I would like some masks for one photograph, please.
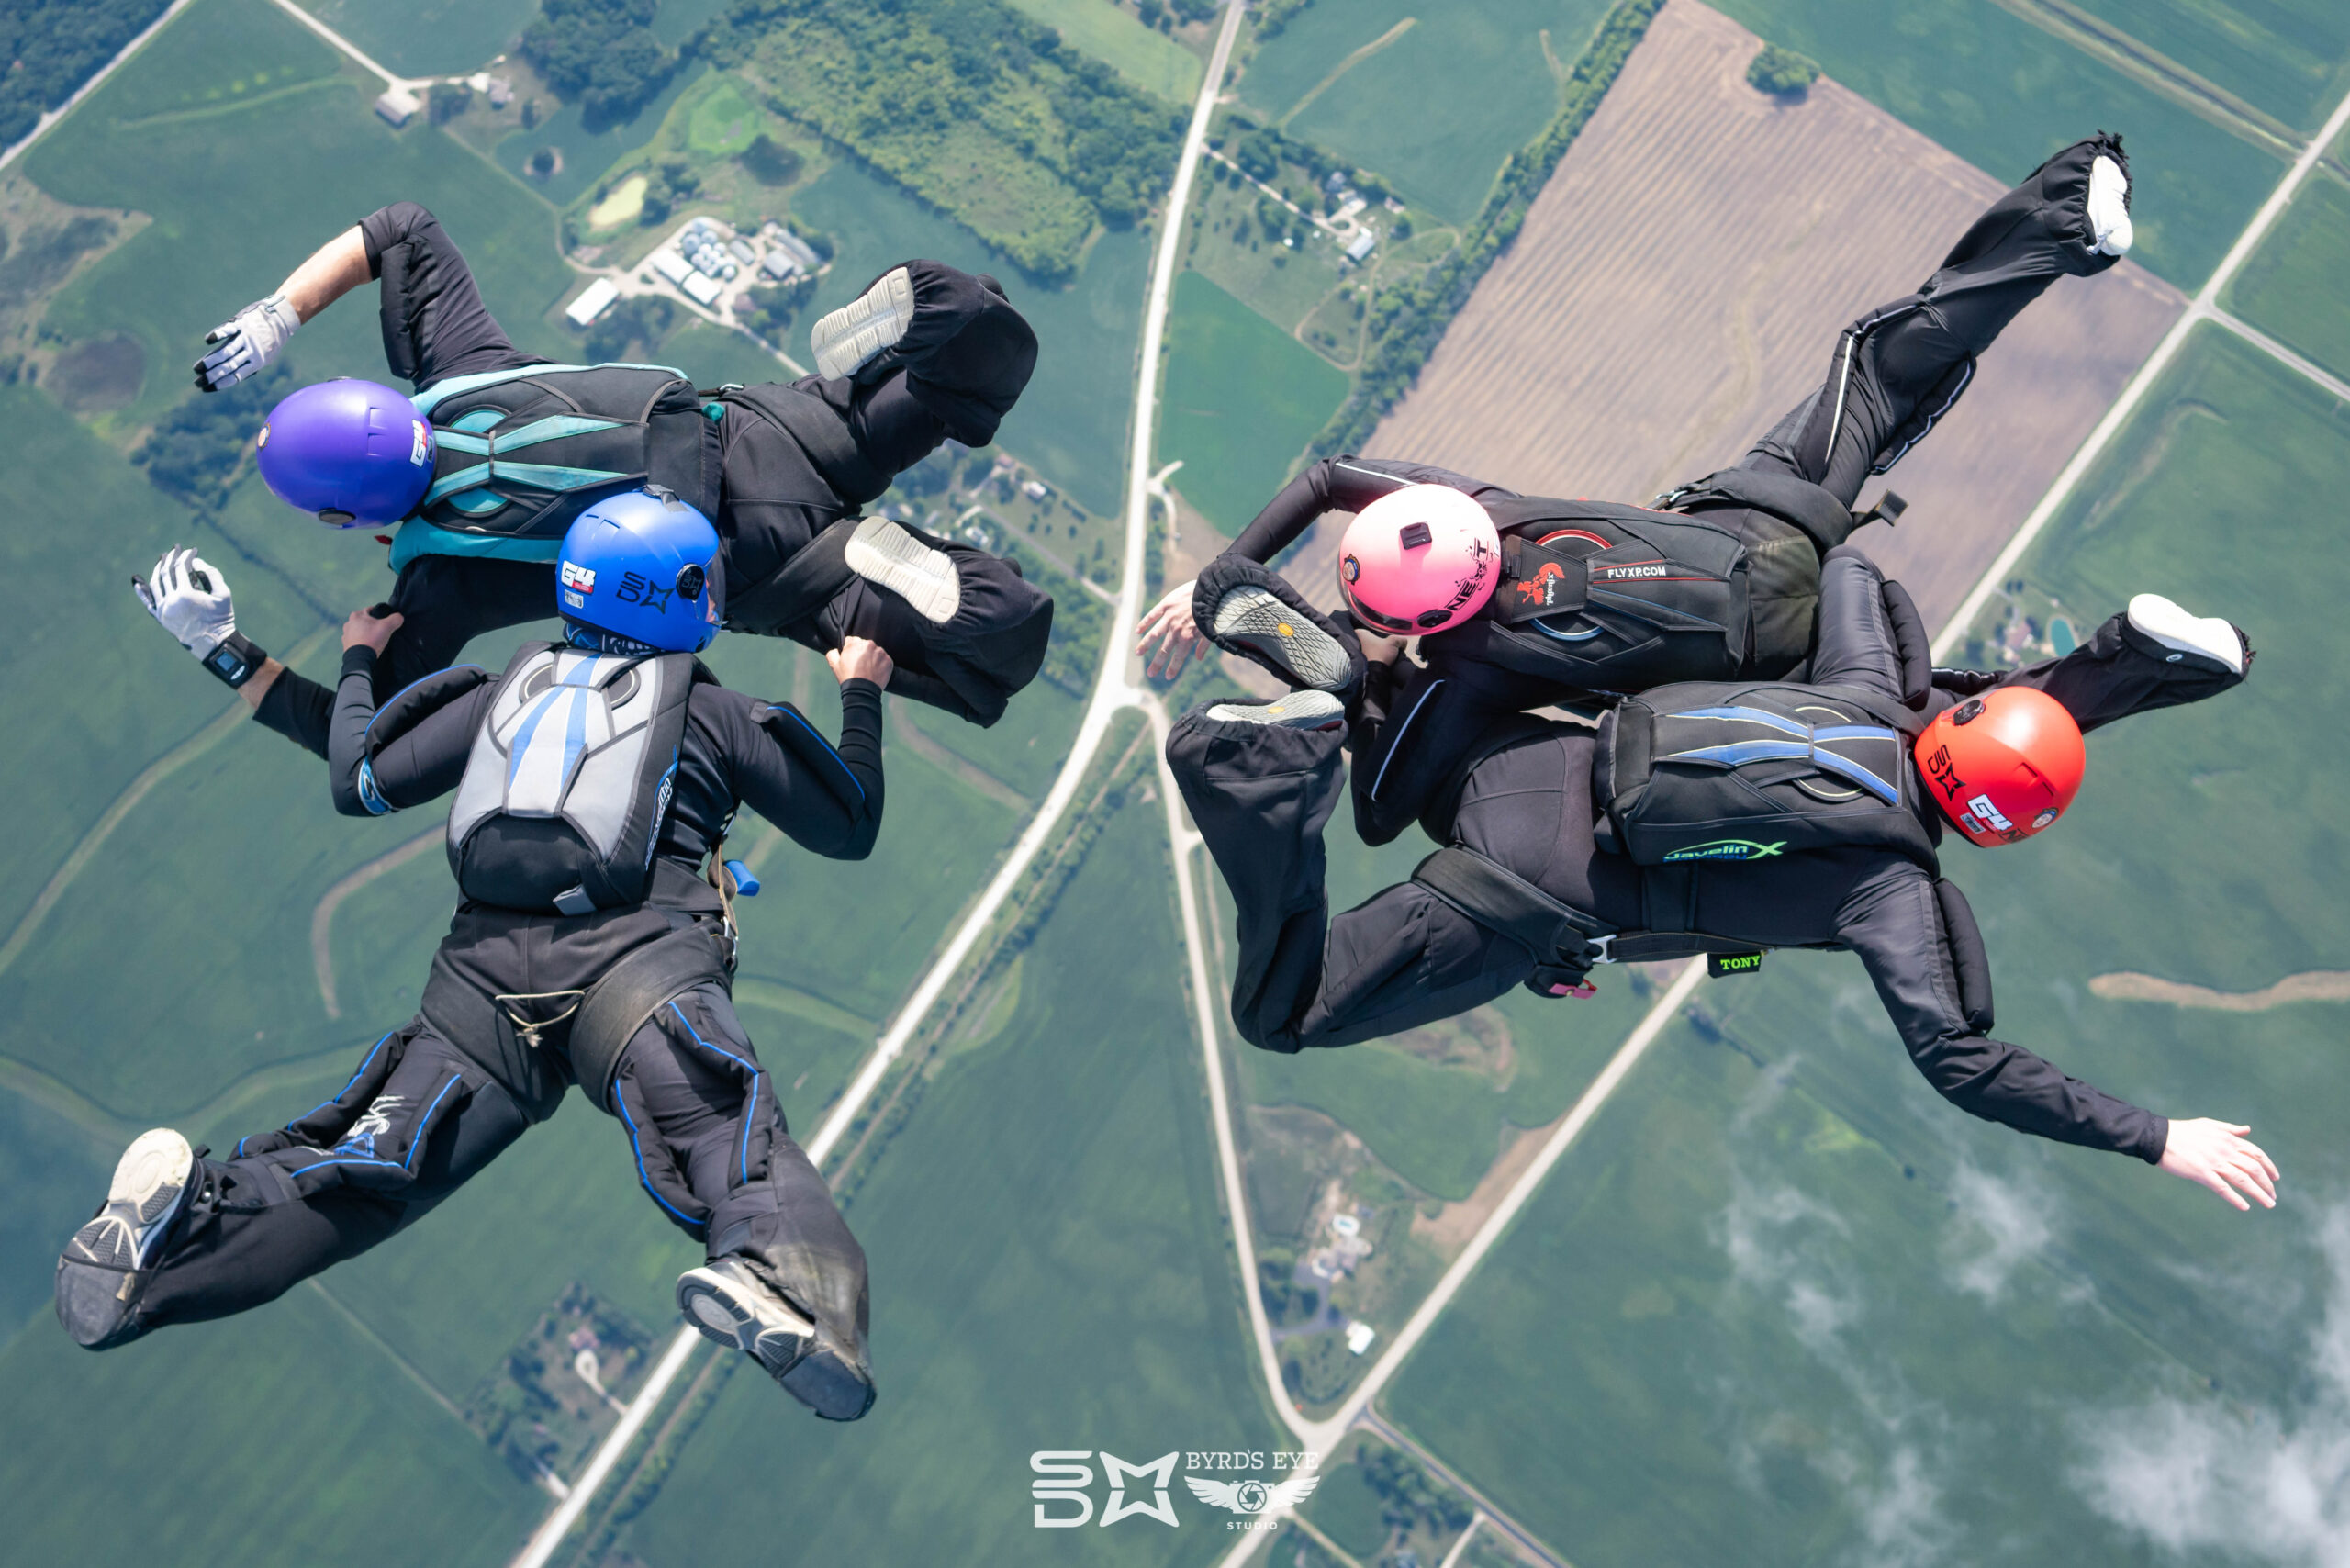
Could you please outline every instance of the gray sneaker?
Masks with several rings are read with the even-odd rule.
[[[913,319],[915,306],[909,271],[902,265],[890,270],[856,298],[820,319],[811,330],[811,344],[819,375],[827,378],[847,378],[901,339]]]
[[[688,1323],[709,1339],[748,1354],[791,1395],[826,1420],[855,1421],[869,1408],[875,1395],[871,1381],[810,1317],[796,1309],[741,1258],[726,1257],[683,1273],[677,1282],[677,1305]]]
[[[959,607],[959,581],[953,560],[946,552],[925,544],[901,525],[886,517],[866,517],[853,532],[845,547],[845,564],[856,575],[896,592],[927,621],[941,625],[953,619]]]
[[[1309,689],[1295,692],[1274,702],[1260,704],[1219,703],[1208,709],[1205,717],[1215,722],[1254,723],[1276,727],[1313,731],[1337,729],[1344,723],[1345,706],[1337,698],[1327,692]]]
[[[191,1145],[175,1130],[162,1128],[144,1133],[129,1147],[117,1165],[105,1205],[69,1241],[56,1263],[55,1306],[61,1323],[76,1342],[89,1349],[106,1349],[144,1333],[134,1318],[138,1298],[195,1181],[198,1167]]]
[[[1276,669],[1299,686],[1330,691],[1345,687],[1351,674],[1351,662],[1337,641],[1268,589],[1248,584],[1232,588],[1216,603],[1210,628],[1214,640],[1243,643],[1259,652]]]

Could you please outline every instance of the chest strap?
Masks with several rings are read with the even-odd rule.
[[[574,1075],[592,1104],[607,1114],[612,1114],[611,1084],[627,1045],[660,1007],[699,985],[712,982],[727,985],[730,976],[720,942],[711,933],[696,925],[677,930],[626,955],[588,991],[572,1020],[568,1048]]]

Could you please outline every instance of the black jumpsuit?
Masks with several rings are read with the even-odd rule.
[[[1979,217],[1919,291],[1870,310],[1840,332],[1825,381],[1758,441],[1737,466],[1808,480],[1849,509],[1868,476],[1890,470],[1953,405],[1973,377],[1975,362],[2010,320],[2062,274],[2095,275],[2117,261],[2095,249],[2085,209],[2090,166],[2100,154],[2123,162],[2119,138],[2101,134],[2060,151]],[[1472,644],[1438,633],[1418,643],[1424,666],[1406,664],[1373,678],[1397,683],[1377,697],[1398,719],[1391,729],[1360,734],[1355,801],[1359,829],[1369,843],[1385,843],[1423,812],[1456,756],[1497,715],[1559,700],[1557,689],[1461,651]],[[1484,501],[1512,498],[1516,492],[1427,465],[1346,454],[1315,464],[1287,485],[1235,542],[1230,554],[1268,563],[1328,510],[1355,511],[1404,484],[1442,483]],[[1687,510],[1757,545],[1770,539],[1809,550],[1776,520],[1740,506],[1712,501]],[[1753,673],[1772,679],[1788,672],[1763,668]]]
[[[916,314],[900,345],[854,380],[817,378],[747,390],[753,398],[793,400],[840,423],[855,453],[813,456],[774,422],[731,400],[709,432],[722,464],[716,526],[727,570],[726,599],[766,577],[832,522],[855,512],[950,437],[969,446],[988,443],[1030,378],[1037,351],[1033,330],[991,283],[932,261],[909,262]],[[1040,665],[1052,602],[997,558],[958,551],[959,609],[946,624],[933,626],[897,596],[856,579],[814,616],[781,631],[822,652],[852,633],[878,642],[897,664],[890,689],[990,725]],[[489,312],[462,254],[428,209],[405,201],[378,210],[359,223],[372,274],[382,280],[381,327],[388,366],[421,392],[447,378],[549,362],[518,349]],[[484,633],[551,616],[556,604],[554,564],[425,554],[403,567],[388,601],[406,620],[386,646],[378,674],[379,700],[454,661],[467,642]],[[330,696],[324,687],[287,670],[264,695],[259,721],[323,756]]]
[[[554,1022],[534,1047],[512,1024],[554,1021],[620,958],[688,924],[718,924],[720,899],[696,869],[745,804],[813,852],[842,860],[864,858],[878,836],[883,805],[880,689],[865,680],[845,682],[839,748],[803,734],[790,749],[768,728],[796,720],[706,679],[691,689],[671,806],[658,841],[653,898],[642,906],[569,918],[462,903],[434,958],[418,1017],[377,1040],[340,1093],[276,1129],[240,1139],[226,1160],[209,1159],[137,1309],[143,1327],[219,1317],[255,1306],[414,1223],[557,1107],[572,1080],[565,1022]],[[717,1257],[737,1252],[779,1264],[789,1292],[861,1358],[867,1316],[865,1260],[817,1170],[788,1131],[777,1095],[722,986],[691,989],[655,1013],[621,1055],[614,1100],[643,1188],[666,1215]],[[421,805],[456,787],[495,684],[479,685],[432,712],[370,761],[375,790],[394,809]],[[364,734],[375,711],[376,657],[364,647],[347,651],[330,722],[332,786],[338,811],[368,815],[356,781]]]
[[[1509,714],[1466,744],[1480,759],[1430,812],[1432,835],[1479,851],[1562,902],[1624,930],[1695,931],[1759,947],[1813,947],[1858,953],[1919,1072],[1959,1108],[2038,1136],[2160,1159],[2167,1122],[2070,1078],[2031,1053],[1971,1028],[1933,877],[1907,856],[1876,848],[1792,853],[1765,861],[1643,868],[1596,845],[1592,732],[1568,723]],[[1257,1047],[1282,1052],[1360,1042],[1468,1012],[1528,979],[1535,957],[1514,940],[1472,922],[1416,881],[1393,886],[1332,921],[1327,911],[1322,829],[1338,799],[1347,734],[1209,719],[1203,707],[1180,720],[1168,741],[1169,765],[1237,906],[1238,962],[1230,1011],[1240,1035]],[[2012,673],[1939,672],[1926,718],[1993,684],[2022,684],[2047,691],[2087,731],[2125,715],[2212,696],[2243,678],[2180,662],[2114,617],[2075,654]],[[1899,702],[1901,666],[1874,565],[1849,545],[1828,557],[1812,680],[1868,686]],[[1915,790],[1930,837],[1941,834],[1928,790]]]

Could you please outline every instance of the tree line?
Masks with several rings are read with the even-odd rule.
[[[99,69],[164,11],[170,0],[0,0],[0,45],[9,64],[0,75],[0,147],[14,143],[31,131],[43,113],[62,106]]]

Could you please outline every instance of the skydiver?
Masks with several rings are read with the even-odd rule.
[[[2111,267],[2132,244],[2128,165],[2119,137],[2102,133],[2061,151],[1978,217],[1919,291],[1868,311],[1839,334],[1824,382],[1759,441],[1740,464],[1657,498],[1667,513],[1616,503],[1529,498],[1426,464],[1343,455],[1315,463],[1289,483],[1197,582],[1174,588],[1137,628],[1156,675],[1179,669],[1206,625],[1214,641],[1298,684],[1348,695],[1364,669],[1358,644],[1265,566],[1327,510],[1357,512],[1340,548],[1340,588],[1355,626],[1384,635],[1418,635],[1422,665],[1405,665],[1390,711],[1402,715],[1393,731],[1370,736],[1371,767],[1358,771],[1357,815],[1390,836],[1420,812],[1451,757],[1500,714],[1678,680],[1777,678],[1797,672],[1815,644],[1820,560],[1862,521],[1851,510],[1866,477],[1890,470],[1946,414],[1972,380],[1976,356],[2060,274],[2093,275]]]
[[[2237,1207],[2273,1206],[2276,1167],[2237,1125],[2164,1118],[2076,1081],[2028,1050],[1993,1039],[1992,991],[1985,947],[1962,893],[1942,876],[1936,846],[1947,826],[1978,846],[2015,843],[2045,830],[2069,806],[2086,762],[2081,734],[2128,715],[2216,695],[2244,679],[2252,650],[2236,627],[2144,594],[2065,657],[2003,674],[1932,669],[1921,629],[1901,626],[1891,588],[1858,549],[1831,549],[1823,566],[1817,646],[1807,682],[1731,681],[1671,684],[1623,700],[1592,729],[1527,714],[1499,715],[1460,746],[1421,821],[1440,849],[1404,881],[1330,919],[1321,833],[1340,790],[1341,746],[1385,723],[1386,685],[1374,679],[1357,711],[1311,687],[1271,703],[1204,705],[1178,721],[1166,748],[1180,788],[1237,903],[1238,956],[1230,1012],[1242,1037],[1274,1052],[1358,1043],[1465,1013],[1522,982],[1540,996],[1586,995],[1594,966],[1705,955],[1725,974],[1751,969],[1772,947],[1856,952],[1920,1073],[1961,1110],[2044,1137],[2133,1155],[2214,1190]]]
[[[816,374],[793,383],[725,387],[705,397],[675,371],[634,364],[555,365],[517,348],[488,311],[459,249],[425,207],[405,201],[378,210],[322,246],[268,296],[209,333],[195,382],[211,393],[260,372],[300,326],[348,292],[379,277],[381,330],[388,365],[417,395],[348,378],[302,387],[279,404],[258,436],[259,470],[279,498],[338,528],[393,530],[391,605],[404,619],[379,664],[377,699],[450,664],[476,634],[542,617],[554,592],[554,563],[570,521],[599,498],[649,483],[675,492],[716,523],[730,628],[789,637],[824,652],[852,634],[878,642],[894,661],[891,690],[990,725],[1042,666],[1053,604],[1004,559],[858,510],[946,439],[984,445],[1027,384],[1037,354],[1035,333],[993,278],[917,259],[899,264],[812,329]],[[323,756],[332,694],[235,638],[209,669],[247,692],[263,723]]]
[[[892,662],[877,644],[849,633],[828,655],[844,708],[837,749],[789,703],[765,703],[720,686],[695,656],[717,634],[723,611],[722,543],[699,511],[666,493],[631,491],[603,498],[571,522],[559,560],[564,643],[525,643],[499,676],[468,665],[438,672],[378,707],[379,661],[403,624],[400,613],[353,612],[325,739],[334,802],[343,815],[380,815],[453,794],[446,843],[463,900],[433,961],[417,1017],[376,1041],[341,1092],[278,1129],[242,1138],[222,1160],[167,1127],[143,1134],[121,1158],[104,1206],[67,1244],[55,1272],[56,1312],[78,1344],[107,1350],[161,1327],[246,1311],[410,1226],[557,1107],[572,1082],[622,1125],[644,1189],[667,1217],[705,1247],[708,1260],[678,1280],[680,1311],[705,1336],[749,1353],[794,1396],[828,1419],[856,1419],[871,1404],[866,1263],[822,1178],[788,1130],[778,1096],[730,1003],[737,868],[720,868],[722,839],[744,804],[817,854],[854,861],[868,855],[883,818],[882,693]],[[175,549],[151,583],[159,618],[197,658],[210,656],[233,625],[233,600],[217,567]]]

